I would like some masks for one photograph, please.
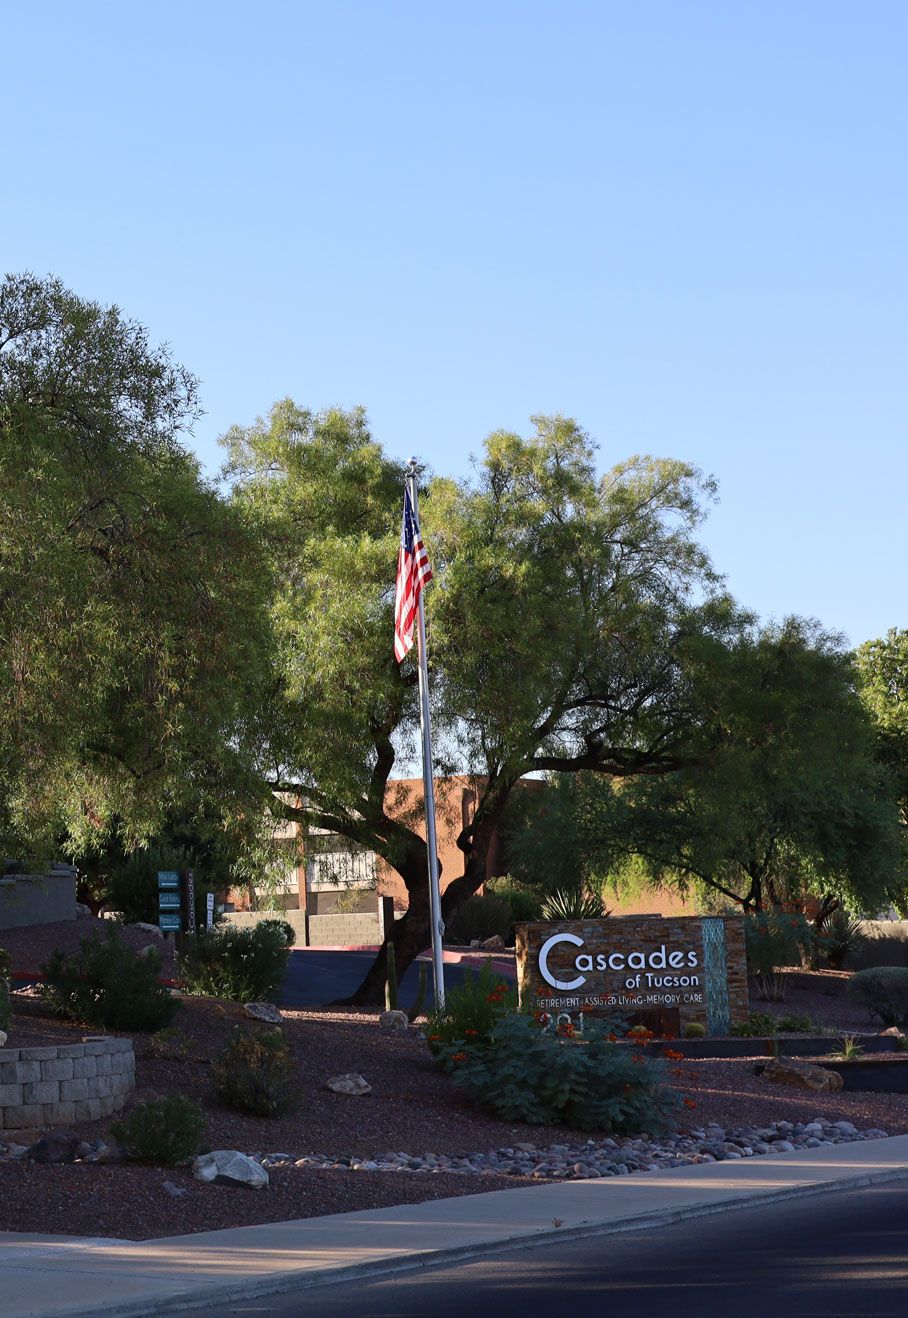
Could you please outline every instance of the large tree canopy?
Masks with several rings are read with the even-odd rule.
[[[889,629],[884,638],[867,642],[856,651],[855,658],[861,696],[878,732],[880,760],[891,773],[897,798],[902,829],[903,855],[900,880],[893,902],[903,914],[908,913],[908,629]]]
[[[422,527],[436,577],[426,593],[434,716],[448,765],[476,775],[477,810],[457,840],[464,864],[443,895],[445,919],[484,882],[487,847],[516,781],[533,770],[587,771],[621,777],[664,774],[681,768],[696,752],[700,715],[694,695],[710,650],[741,630],[742,620],[719,586],[694,534],[713,489],[694,469],[677,462],[639,457],[596,478],[593,446],[574,421],[540,416],[530,437],[500,432],[491,435],[473,481],[428,480],[423,491]],[[394,663],[391,646],[393,589],[404,467],[386,456],[371,436],[362,411],[314,414],[286,400],[253,427],[233,429],[224,439],[235,499],[267,552],[277,588],[272,608],[282,689],[273,701],[264,779],[285,797],[281,809],[304,826],[321,826],[375,850],[400,872],[409,892],[409,909],[392,930],[399,970],[429,941],[425,846],[413,821],[392,820],[385,810],[385,788],[396,766],[410,757],[418,718],[415,662]],[[384,974],[384,951],[359,990],[360,999],[378,999]]]
[[[243,744],[251,741],[250,712],[257,709],[256,674],[267,670],[267,615],[261,610],[265,582],[246,529],[236,514],[201,480],[196,462],[180,444],[180,431],[197,415],[196,382],[117,310],[81,300],[52,278],[8,277],[0,286],[0,836],[7,850],[47,851],[63,830],[78,841],[117,822],[127,839],[141,839],[175,805],[190,815],[250,759]]]
[[[703,697],[704,731],[711,745],[711,753],[667,779],[634,781],[616,791],[601,783],[585,780],[578,797],[576,828],[588,861],[603,871],[633,855],[643,857],[654,880],[683,887],[699,883],[721,900],[752,910],[783,906],[810,893],[821,899],[819,919],[839,904],[870,914],[890,900],[898,881],[899,833],[892,778],[877,762],[874,731],[857,694],[853,665],[835,638],[793,618],[784,624],[743,636],[714,663]]]

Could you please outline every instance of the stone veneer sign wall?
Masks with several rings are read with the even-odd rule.
[[[35,1127],[51,1123],[96,1120],[122,1108],[135,1083],[135,1059],[132,1040],[120,1038],[100,1038],[76,1044],[0,1050],[0,1129]]]
[[[712,1036],[727,1033],[730,1026],[748,1018],[748,991],[743,918],[738,916],[708,917],[663,917],[652,914],[583,921],[553,921],[518,924],[516,942],[518,982],[521,1003],[552,1013],[665,1017],[675,1012],[680,1030],[690,1023],[701,1023]]]

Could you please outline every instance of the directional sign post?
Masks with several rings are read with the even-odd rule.
[[[182,928],[180,877],[178,871],[159,871],[157,876],[159,900],[159,926],[163,932],[179,933]]]

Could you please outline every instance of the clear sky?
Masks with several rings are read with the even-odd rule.
[[[880,0],[638,0],[344,0],[0,2],[4,111],[0,249],[5,270],[57,274],[79,294],[120,304],[202,378],[205,414],[193,442],[211,472],[218,465],[217,435],[288,395],[309,406],[366,404],[377,436],[401,457],[415,450],[438,471],[460,474],[492,428],[526,429],[530,413],[557,410],[577,417],[599,443],[603,466],[638,451],[688,458],[719,478],[721,499],[703,535],[734,594],[766,617],[808,613],[857,642],[907,624],[905,547],[908,174],[908,5]]]

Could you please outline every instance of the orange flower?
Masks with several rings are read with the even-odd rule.
[[[682,1052],[668,1048],[664,1050],[663,1055],[667,1060],[678,1061],[684,1060],[684,1055]]]
[[[689,1098],[685,1097],[683,1101],[684,1106],[689,1109],[696,1109],[696,1102]]]
[[[467,1060],[467,1054],[463,1052],[459,1052],[454,1054],[452,1060],[455,1062],[461,1062]]]
[[[471,1029],[469,1028],[464,1031],[465,1036],[477,1036],[479,1032],[475,1029]]]
[[[429,1041],[440,1041],[441,1037],[439,1034],[433,1034],[428,1037]]]
[[[614,1043],[618,1041],[618,1036],[614,1033],[608,1033],[608,1041]]]

